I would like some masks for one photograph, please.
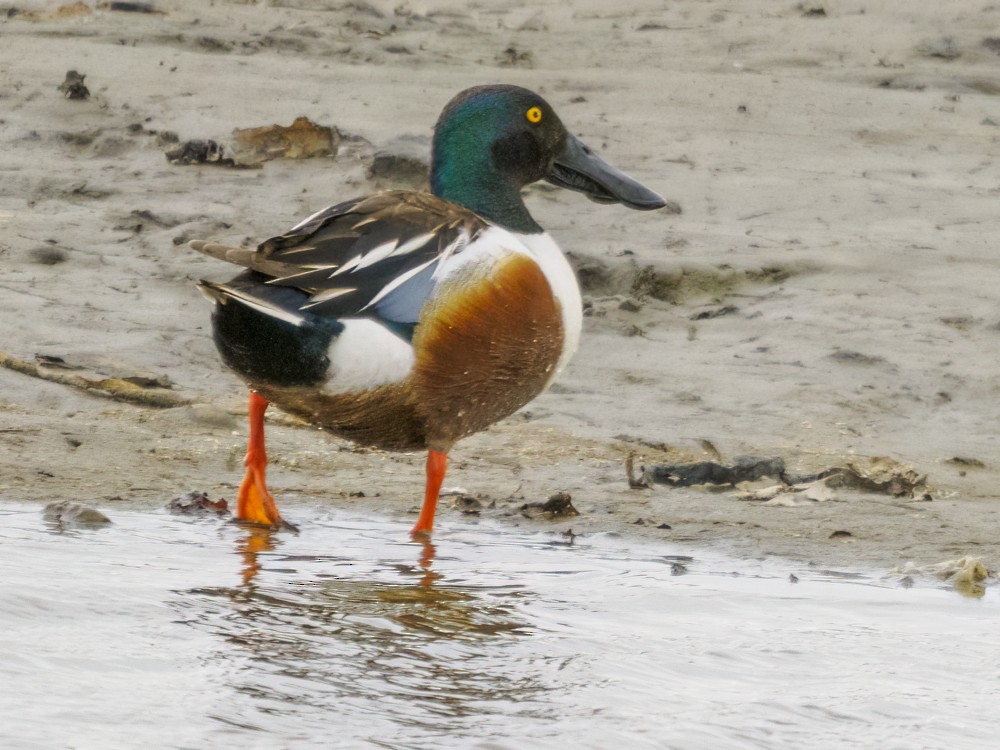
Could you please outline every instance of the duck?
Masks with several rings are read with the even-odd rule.
[[[568,131],[547,101],[526,88],[498,83],[461,90],[444,108],[433,130],[429,191],[388,190],[321,209],[285,232],[248,249],[200,239],[189,243],[193,249],[244,269],[225,283],[200,280],[197,285],[213,304],[212,335],[223,362],[249,386],[249,436],[235,515],[239,521],[275,528],[289,527],[267,486],[264,416],[270,404],[338,437],[386,451],[427,451],[423,502],[411,535],[429,539],[450,451],[457,442],[513,414],[545,390],[563,370],[579,344],[583,317],[580,287],[566,256],[527,210],[521,191],[541,179],[599,202],[647,211],[668,205],[660,195],[614,167]]]

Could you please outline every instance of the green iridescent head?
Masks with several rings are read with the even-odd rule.
[[[660,196],[603,161],[568,131],[546,101],[528,89],[507,85],[491,85],[471,88],[460,93],[446,106],[435,127],[432,156],[431,187],[435,195],[468,208],[499,225],[520,232],[541,232],[540,228],[527,211],[520,194],[521,188],[543,178],[558,186],[584,193],[593,200],[605,203],[620,203],[639,210],[658,209],[667,204]]]

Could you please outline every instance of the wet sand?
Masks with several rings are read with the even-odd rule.
[[[581,350],[554,388],[517,415],[456,447],[448,482],[480,500],[480,514],[532,529],[607,531],[687,543],[716,544],[746,556],[780,555],[822,566],[928,564],[971,554],[1000,565],[998,462],[1000,310],[997,303],[995,247],[1000,141],[998,29],[1000,9],[969,2],[924,9],[883,2],[775,6],[763,0],[732,2],[521,4],[486,0],[473,9],[450,3],[154,3],[158,13],[119,12],[80,4],[53,18],[43,3],[4,4],[0,22],[0,261],[0,353],[24,362],[59,357],[79,378],[158,378],[183,405],[165,409],[123,402],[0,368],[0,498],[44,502],[71,499],[102,508],[159,506],[189,489],[232,500],[244,447],[244,388],[220,363],[209,336],[208,306],[192,285],[197,278],[226,279],[230,268],[185,249],[191,237],[250,244],[282,231],[315,210],[409,176],[368,177],[373,150],[424,147],[439,110],[458,89],[485,82],[512,82],[540,91],[572,130],[615,164],[681,205],[684,213],[636,213],[544,186],[530,189],[529,207],[579,268],[588,310]],[[736,500],[733,489],[629,489],[623,465],[630,453],[641,463],[731,459],[743,454],[779,457],[802,473],[885,455],[927,476],[932,500],[841,490],[828,502],[778,507]],[[405,534],[420,497],[423,457],[361,450],[275,415],[269,433],[273,488],[293,521],[298,497],[393,515]],[[233,129],[290,123],[302,115],[344,136],[338,156],[270,161],[257,170],[167,163],[172,138],[227,140]],[[526,517],[520,507],[566,490],[581,515],[571,518]],[[90,99],[69,100],[57,88],[71,68],[85,74]],[[439,536],[454,522],[476,519],[444,500]]]

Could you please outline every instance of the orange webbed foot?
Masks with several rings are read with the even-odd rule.
[[[277,506],[266,485],[266,474],[267,458],[264,439],[264,415],[269,402],[255,391],[251,391],[249,403],[249,431],[248,450],[244,462],[246,472],[238,493],[236,520],[269,527],[275,529],[286,529],[297,531],[297,527],[285,521],[278,510]]]
[[[237,499],[237,520],[269,527],[276,529],[294,527],[283,519],[272,496],[266,487],[265,470],[258,462],[251,462],[248,457],[246,473],[240,487]]]

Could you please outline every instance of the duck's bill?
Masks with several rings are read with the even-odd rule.
[[[583,193],[593,201],[601,203],[620,203],[636,210],[652,210],[667,206],[667,201],[657,193],[649,189],[601,159],[588,147],[573,135],[567,134],[566,144],[555,160],[545,179],[556,186]]]

